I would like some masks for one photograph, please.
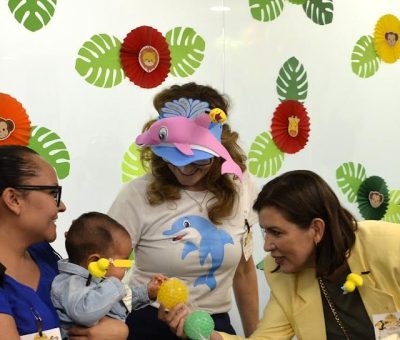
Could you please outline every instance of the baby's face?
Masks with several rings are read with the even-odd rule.
[[[132,245],[130,237],[127,237],[125,233],[119,233],[113,236],[115,242],[118,246],[118,249],[116,249],[108,256],[115,260],[118,259],[128,259],[132,251]],[[106,276],[111,277],[115,277],[121,280],[124,276],[126,272],[127,268],[116,267],[111,263],[107,271]]]

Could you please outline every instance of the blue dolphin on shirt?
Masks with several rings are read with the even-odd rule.
[[[172,225],[171,229],[164,231],[162,235],[172,236],[172,242],[184,242],[185,244],[181,256],[182,260],[190,253],[194,251],[198,251],[200,264],[203,266],[208,256],[211,255],[211,267],[208,271],[207,274],[199,276],[194,282],[194,286],[205,284],[212,290],[216,288],[216,281],[214,273],[222,264],[224,257],[224,248],[225,244],[234,244],[232,237],[225,231],[217,228],[208,220],[200,216],[193,215],[189,215],[180,218],[175,222]]]

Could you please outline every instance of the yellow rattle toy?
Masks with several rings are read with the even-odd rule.
[[[116,267],[125,268],[131,268],[133,264],[133,260],[125,259],[111,259],[101,258],[97,261],[89,263],[88,268],[89,273],[94,277],[101,278],[99,277],[104,277],[111,263],[112,265]]]

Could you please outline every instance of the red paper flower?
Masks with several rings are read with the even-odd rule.
[[[4,93],[0,93],[0,145],[21,145],[26,146],[29,142],[31,131],[31,126],[29,118],[21,103],[20,103],[14,98]]]
[[[295,153],[304,148],[308,140],[310,128],[310,124],[306,109],[301,103],[295,100],[285,100],[276,109],[273,116],[271,126],[273,140],[278,147],[283,151],[291,154]]]
[[[145,88],[152,88],[161,84],[166,78],[170,70],[171,61],[169,48],[166,40],[160,32],[149,26],[141,26],[128,33],[121,46],[120,55],[121,64],[126,76],[134,83],[139,86]]]

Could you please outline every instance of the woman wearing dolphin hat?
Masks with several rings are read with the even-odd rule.
[[[109,214],[129,229],[136,255],[136,265],[131,276],[134,284],[144,282],[156,272],[160,272],[170,277],[178,277],[186,283],[189,289],[189,302],[194,308],[208,311],[212,316],[217,330],[234,334],[228,315],[231,305],[231,288],[233,288],[245,332],[248,336],[255,328],[258,321],[258,303],[257,286],[255,267],[252,257],[251,226],[257,222],[257,217],[251,208],[258,192],[258,187],[246,171],[244,151],[237,144],[238,134],[230,129],[228,124],[221,124],[227,113],[229,103],[228,99],[209,86],[188,83],[184,85],[175,85],[159,93],[154,99],[153,104],[159,115],[158,119],[147,123],[142,134],[137,137],[136,143],[141,146],[141,160],[150,172],[124,186],[112,205]],[[156,307],[150,306],[132,313],[127,320],[130,331],[129,339],[176,339],[176,337],[162,321],[158,320]]]

